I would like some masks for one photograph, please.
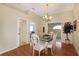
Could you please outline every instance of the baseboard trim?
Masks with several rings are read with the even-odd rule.
[[[0,51],[0,54],[2,54],[15,49],[21,46],[17,46],[15,47],[14,47],[10,49],[4,51]],[[26,43],[26,44],[30,44],[28,43],[30,42]]]
[[[76,48],[74,44],[73,45],[79,57],[79,52],[77,48]]]
[[[0,54],[2,54],[12,50],[18,48],[19,46],[15,47],[14,47],[10,49],[3,51],[0,52]]]

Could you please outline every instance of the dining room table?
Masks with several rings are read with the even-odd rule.
[[[48,51],[47,47],[48,43],[49,43],[54,39],[49,35],[44,35],[41,37],[40,38],[41,45],[45,45],[46,49],[45,47],[45,54],[47,54],[47,49]]]

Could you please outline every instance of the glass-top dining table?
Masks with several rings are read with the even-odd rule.
[[[53,38],[49,36],[50,37],[40,37],[40,45],[45,45],[46,46],[45,50],[45,54],[47,54],[47,46],[53,39]]]
[[[44,36],[40,37],[40,41],[44,42],[48,42],[48,43],[52,41],[53,40],[53,36],[52,38],[49,34],[49,36]]]

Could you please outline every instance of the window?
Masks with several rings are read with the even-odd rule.
[[[35,23],[31,23],[30,26],[30,32],[34,31],[35,33],[36,29]]]
[[[34,31],[34,26],[32,25],[30,25],[30,32]]]
[[[61,25],[57,25],[52,28],[54,29],[61,29],[62,28]]]

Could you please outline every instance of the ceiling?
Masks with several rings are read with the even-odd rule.
[[[44,16],[46,13],[46,3],[10,3],[6,4],[17,8],[26,12],[28,10],[29,10],[40,16]],[[53,14],[62,12],[72,10],[74,5],[75,4],[69,3],[49,3],[48,6],[48,14],[51,15]]]

